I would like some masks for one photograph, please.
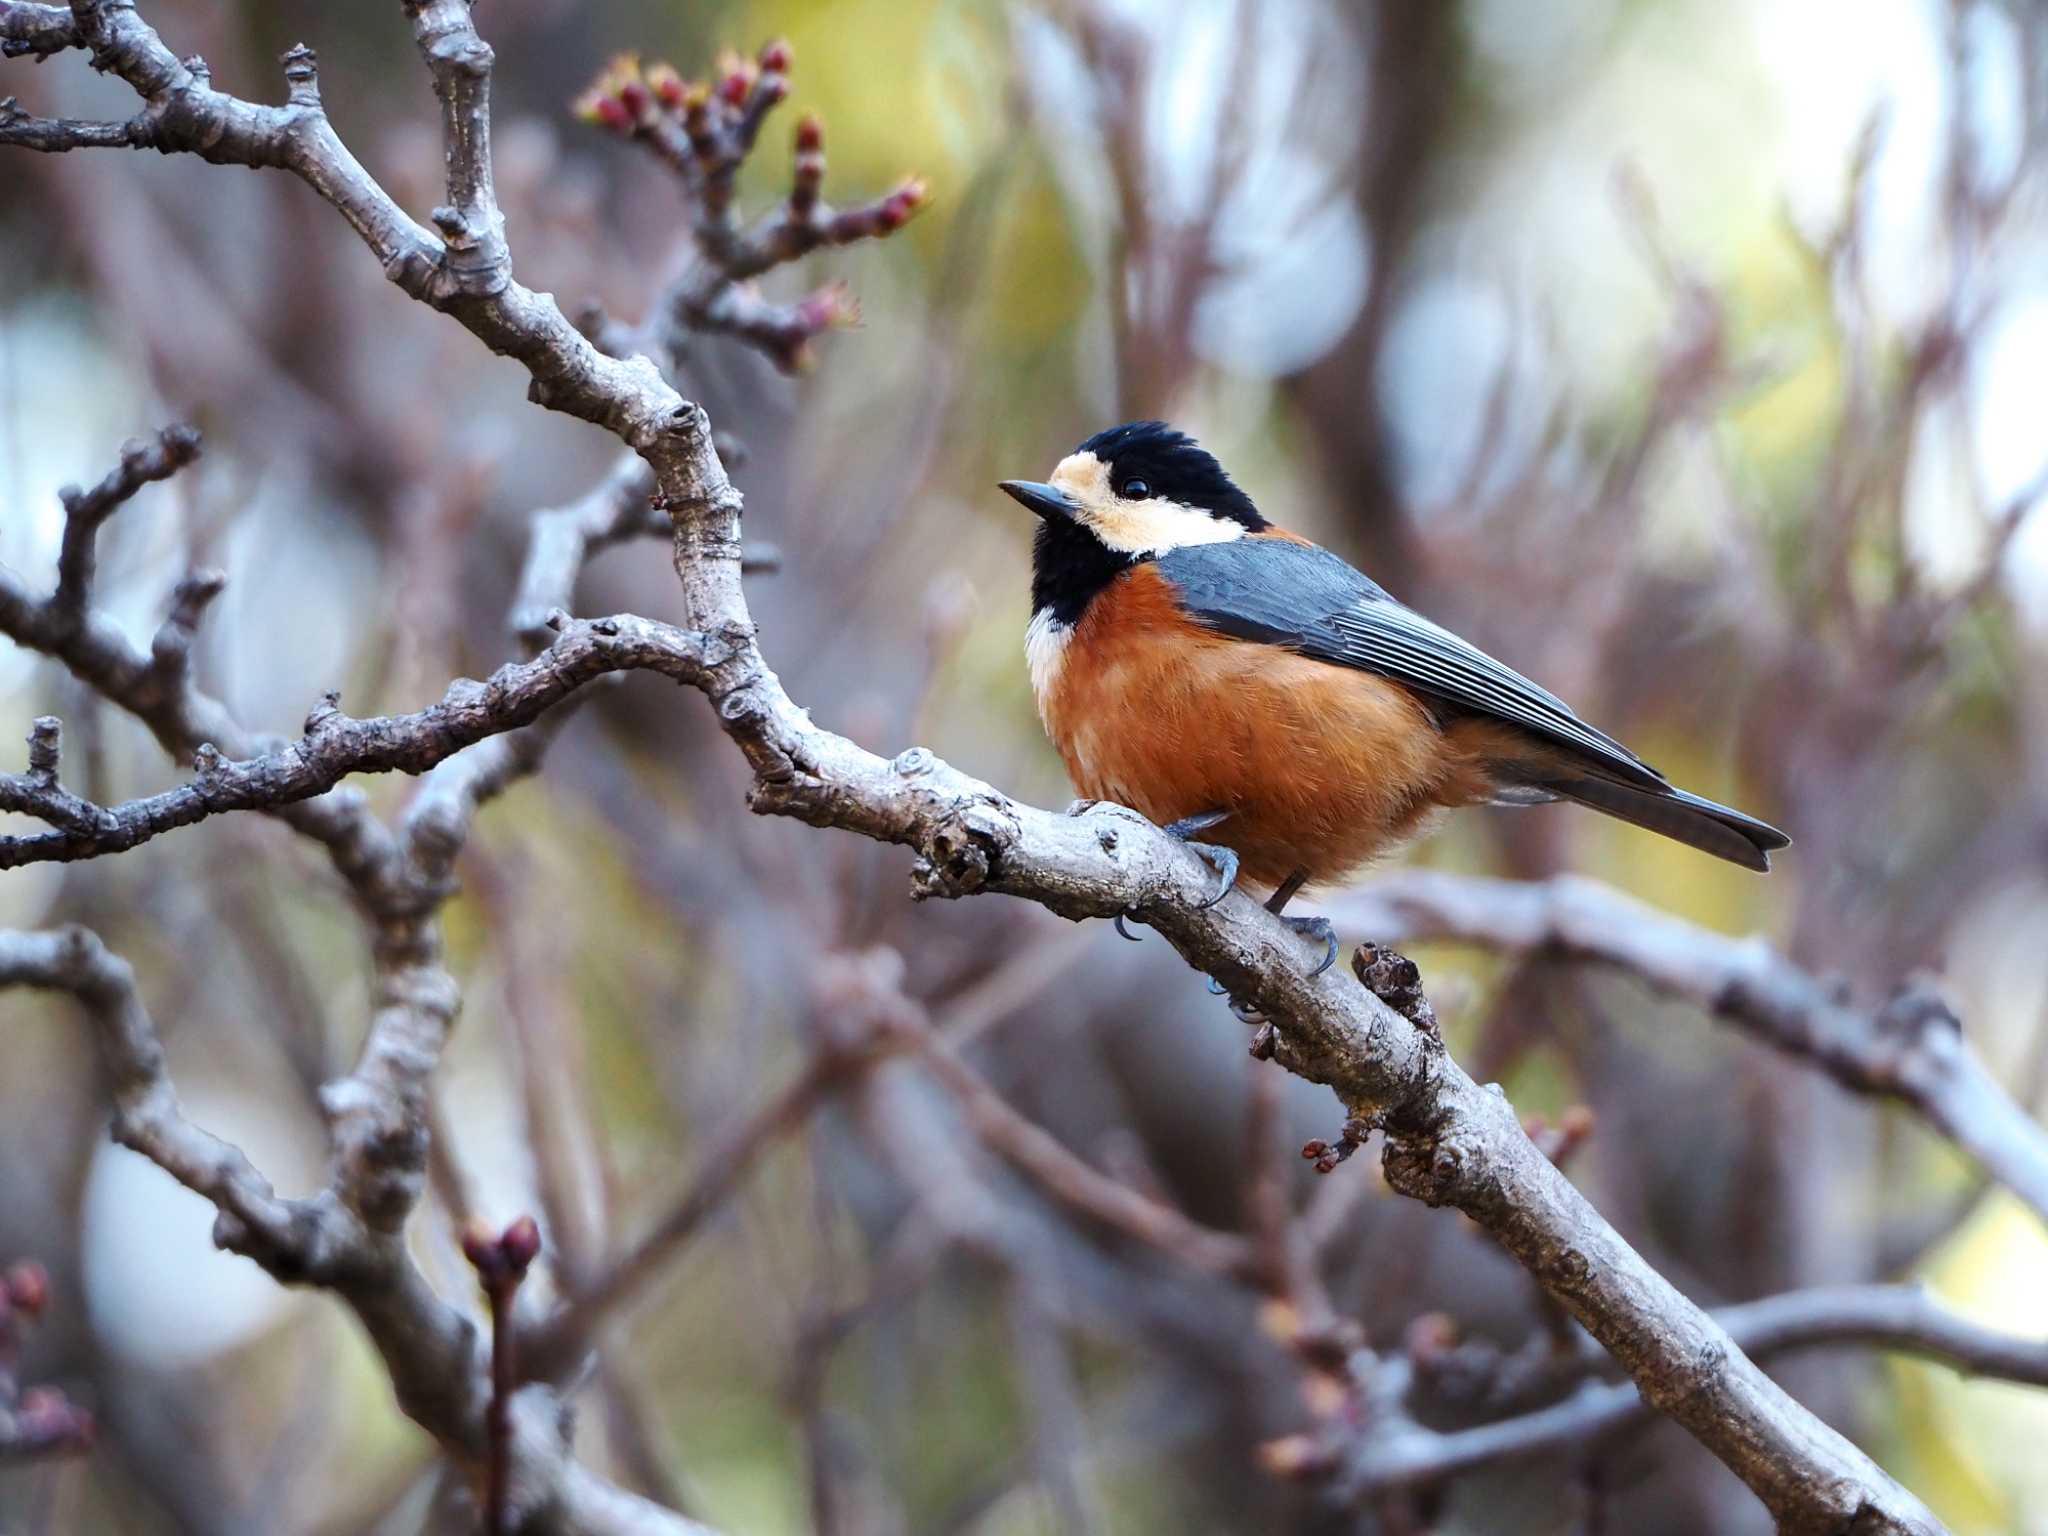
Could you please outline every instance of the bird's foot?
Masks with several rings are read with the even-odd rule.
[[[1306,938],[1323,942],[1324,953],[1320,961],[1309,974],[1309,980],[1318,977],[1331,968],[1338,955],[1338,940],[1333,923],[1324,916],[1286,916],[1282,909],[1304,883],[1305,875],[1299,872],[1279,887],[1265,907],[1293,932]],[[1240,1021],[1249,1025],[1262,1026],[1266,1023],[1264,1015],[1233,997],[1230,1001],[1231,1010]],[[1211,995],[1226,996],[1228,990],[1212,977],[1206,982]]]
[[[1325,953],[1319,964],[1309,973],[1311,978],[1319,976],[1331,968],[1338,955],[1338,941],[1334,926],[1329,918],[1317,916],[1283,916],[1279,918],[1290,930],[1305,938],[1321,941],[1325,946]]]
[[[1219,878],[1219,885],[1214,895],[1196,905],[1196,911],[1206,911],[1220,903],[1235,887],[1239,869],[1239,858],[1235,851],[1221,845],[1194,841],[1195,834],[1212,828],[1229,817],[1229,811],[1214,811],[1180,819],[1162,828],[1167,835],[1184,844],[1214,870]],[[1128,918],[1143,921],[1142,913],[1135,906],[1118,914],[1114,920],[1115,929],[1122,938],[1138,943],[1141,937],[1131,933],[1125,924]]]
[[[1168,835],[1182,842],[1215,870],[1219,878],[1219,887],[1214,895],[1199,904],[1195,910],[1209,910],[1222,901],[1236,885],[1239,869],[1239,857],[1235,851],[1222,845],[1194,841],[1195,834],[1214,828],[1229,817],[1229,811],[1215,811],[1177,820],[1163,828]]]

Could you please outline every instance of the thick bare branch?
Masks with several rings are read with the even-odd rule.
[[[1525,953],[1539,951],[1614,966],[1675,997],[1685,998],[1782,1052],[1814,1063],[1846,1088],[1906,1103],[2048,1220],[2048,1133],[2014,1103],[1971,1048],[1953,1011],[1927,984],[1911,984],[1874,1012],[1856,1008],[1760,938],[1732,939],[1659,912],[1587,879],[1568,876],[1533,884],[1413,871],[1382,881],[1335,904],[1344,924],[1394,940],[1450,939]]]
[[[27,57],[43,58],[81,45],[70,6],[27,2],[23,0],[0,0],[0,57]]]

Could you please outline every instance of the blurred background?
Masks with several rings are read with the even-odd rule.
[[[926,176],[934,206],[899,237],[819,257],[866,315],[794,380],[732,342],[693,342],[678,381],[743,443],[748,532],[783,554],[749,592],[770,661],[819,721],[886,755],[916,742],[1035,804],[1071,798],[1033,714],[1022,659],[1030,527],[992,482],[1040,475],[1097,427],[1156,414],[1201,436],[1261,504],[1559,693],[1689,786],[1774,820],[1798,841],[1766,880],[1566,807],[1463,815],[1410,861],[1525,877],[1579,870],[1718,930],[1763,933],[1867,1003],[1933,968],[2002,1081],[2038,1109],[2048,1031],[2048,517],[2026,518],[2048,480],[2048,7],[2031,0],[1353,0],[668,4],[487,0],[478,22],[497,50],[498,183],[522,280],[634,322],[674,266],[684,227],[677,188],[652,159],[573,121],[570,100],[622,48],[702,72],[720,46],[792,40],[794,105],[822,115],[837,200]],[[1169,951],[1000,898],[913,908],[902,851],[741,814],[744,769],[698,700],[634,677],[571,722],[542,771],[484,813],[447,920],[465,1007],[442,1079],[435,1191],[415,1244],[444,1291],[471,1295],[453,1214],[543,1212],[551,1257],[587,1268],[665,1210],[703,1154],[839,1026],[849,968],[882,965],[1012,1103],[1095,1164],[1226,1230],[1247,1222],[1247,1127],[1281,1150],[1335,1129],[1330,1096],[1292,1079],[1260,1117],[1242,1028]],[[1256,1324],[1257,1295],[1090,1226],[979,1145],[944,1086],[908,1062],[864,1077],[783,1138],[612,1337],[584,1394],[579,1443],[594,1465],[735,1532],[1400,1531],[1392,1511],[1346,1511],[1260,1470],[1257,1446],[1305,1422],[1299,1371]],[[394,291],[330,210],[290,179],[143,155],[9,153],[0,176],[0,559],[41,584],[55,569],[61,483],[97,478],[123,438],[183,418],[208,434],[198,468],[139,497],[106,532],[100,598],[143,644],[188,565],[228,571],[195,665],[248,725],[290,733],[326,687],[355,715],[415,709],[518,652],[504,625],[531,513],[584,495],[615,452],[597,431],[527,405],[522,371]],[[0,1470],[0,1526],[11,1531],[405,1533],[451,1529],[444,1473],[344,1310],[211,1249],[207,1207],[104,1136],[104,1084],[69,1003],[8,993],[0,1090],[0,1256],[48,1263],[59,1298],[28,1362],[100,1414],[103,1443],[85,1460]],[[1837,1280],[1921,1277],[1973,1318],[2037,1335],[2048,1249],[2037,1222],[1924,1129],[1615,976],[1446,948],[1417,953],[1458,1057],[1532,1114],[1590,1105],[1599,1126],[1571,1171],[1623,1235],[1703,1305]],[[295,1194],[321,1178],[317,1085],[347,1068],[368,1017],[363,934],[330,867],[281,824],[243,816],[172,834],[122,858],[0,876],[0,925],[88,921],[136,965],[189,1109]],[[1787,1360],[1780,1377],[1966,1533],[2048,1533],[2048,1397],[1854,1351]],[[281,48],[312,43],[336,128],[415,214],[437,200],[438,115],[396,8],[153,0],[144,12],[226,90],[275,101]],[[1529,1280],[1463,1219],[1391,1197],[1365,1157],[1322,1180],[1289,1156],[1284,1194],[1314,1222],[1330,1295],[1383,1348],[1428,1312],[1511,1347],[1543,1323]],[[1660,1424],[1570,1456],[1489,1467],[1454,1484],[1424,1530],[1765,1532],[1762,1508],[1682,1432]],[[74,787],[104,803],[178,781],[149,735],[40,658],[0,647],[0,741],[61,713]],[[576,611],[674,613],[667,550],[646,539],[608,551],[586,572]],[[0,65],[0,88],[43,111],[125,117],[129,98],[73,56]],[[753,208],[786,190],[788,108],[741,180]],[[365,786],[395,810],[411,783]]]

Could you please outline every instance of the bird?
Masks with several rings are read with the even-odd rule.
[[[1194,848],[1221,877],[1214,904],[1241,881],[1297,932],[1325,941],[1324,970],[1336,955],[1335,933],[1325,919],[1284,916],[1285,905],[1304,887],[1336,885],[1427,830],[1444,812],[1475,805],[1572,801],[1758,872],[1791,840],[1771,824],[1684,790],[1545,689],[1400,601],[1336,554],[1269,521],[1211,454],[1183,431],[1146,419],[1099,431],[1057,464],[1048,481],[1002,480],[1000,489],[1037,515],[1025,655],[1038,715],[1082,799],[1129,806]]]

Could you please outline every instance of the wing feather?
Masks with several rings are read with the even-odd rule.
[[[1669,782],[1615,739],[1581,720],[1561,699],[1394,598],[1326,549],[1285,539],[1249,537],[1224,543],[1184,547],[1160,557],[1158,564],[1198,622],[1234,637],[1279,645],[1308,656],[1395,679],[1456,709],[1504,721],[1570,753],[1624,783],[1659,789]]]

